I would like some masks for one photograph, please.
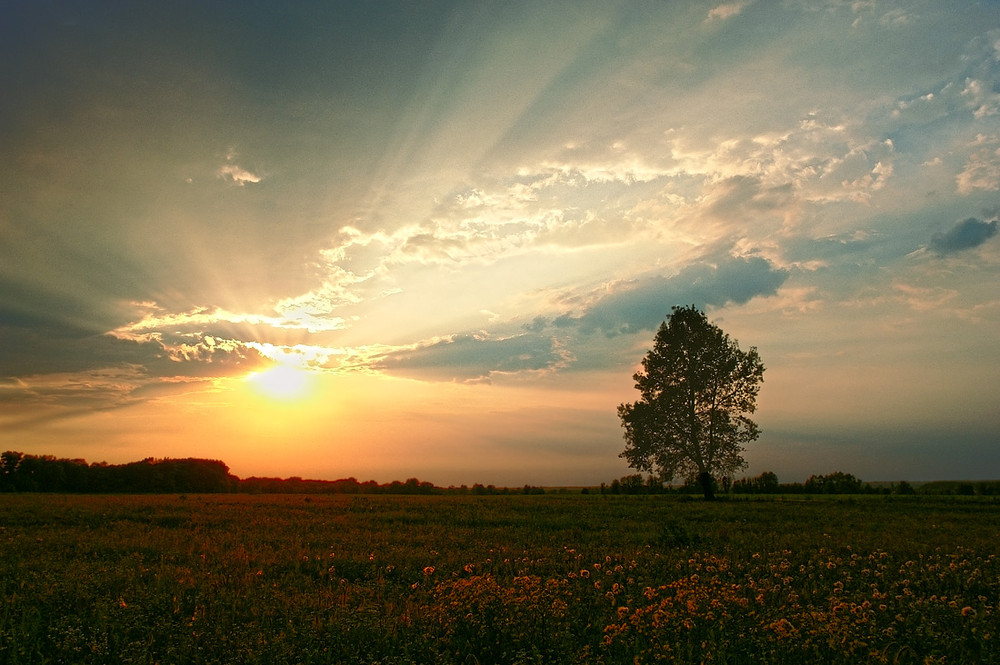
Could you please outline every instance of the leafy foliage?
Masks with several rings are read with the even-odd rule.
[[[673,307],[673,313],[659,328],[652,348],[642,361],[643,370],[633,375],[641,397],[637,402],[620,405],[618,411],[625,433],[626,447],[622,455],[634,469],[657,472],[668,480],[678,476],[700,478],[708,497],[712,477],[731,474],[747,465],[741,455],[744,446],[760,437],[759,427],[746,415],[754,412],[764,369],[755,347],[745,352],[719,328],[708,321],[704,313],[692,307]]]

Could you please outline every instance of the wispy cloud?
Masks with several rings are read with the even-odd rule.
[[[263,178],[258,174],[252,172],[242,167],[235,162],[238,154],[234,149],[230,148],[226,155],[226,162],[217,169],[217,176],[234,184],[242,187],[248,183],[255,184],[260,182]]]
[[[235,164],[225,164],[219,168],[218,175],[222,178],[230,181],[239,186],[243,186],[248,183],[261,183],[262,177],[243,168]]]
[[[732,2],[719,5],[709,10],[706,20],[708,22],[719,20],[725,20],[733,17],[739,15],[750,2],[744,1]]]
[[[960,194],[970,194],[978,190],[994,192],[1000,190],[1000,136],[996,135],[990,136],[979,134],[974,141],[969,144],[972,148],[962,171],[956,177],[957,189]]]

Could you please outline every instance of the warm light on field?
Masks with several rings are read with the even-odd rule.
[[[289,364],[280,364],[266,370],[249,375],[247,380],[254,390],[259,394],[275,400],[286,401],[292,401],[304,398],[310,394],[312,387],[312,380],[307,371],[302,368]]]
[[[617,496],[572,494],[479,496],[459,488],[435,497],[370,494],[257,494],[65,495],[11,491],[3,495],[5,535],[0,561],[18,592],[4,594],[0,651],[2,662],[122,662],[125,649],[143,661],[289,664],[329,662],[511,663],[531,661],[558,665],[673,662],[679,665],[706,663],[997,663],[997,599],[1000,595],[1000,564],[995,545],[1000,506],[989,496],[913,496],[901,501],[885,496],[686,501],[677,496]],[[206,477],[181,464],[174,474],[155,476],[160,484]]]

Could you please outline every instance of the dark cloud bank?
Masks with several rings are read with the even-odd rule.
[[[971,217],[955,224],[952,228],[945,232],[936,234],[932,237],[929,247],[936,254],[943,256],[978,247],[997,234],[997,220],[987,222]]]

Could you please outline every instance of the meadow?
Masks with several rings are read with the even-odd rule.
[[[1000,663],[1000,503],[988,497],[883,497],[726,500],[710,503],[681,497],[596,495],[488,496],[205,495],[107,496],[0,494],[0,586],[0,663],[655,663]]]

